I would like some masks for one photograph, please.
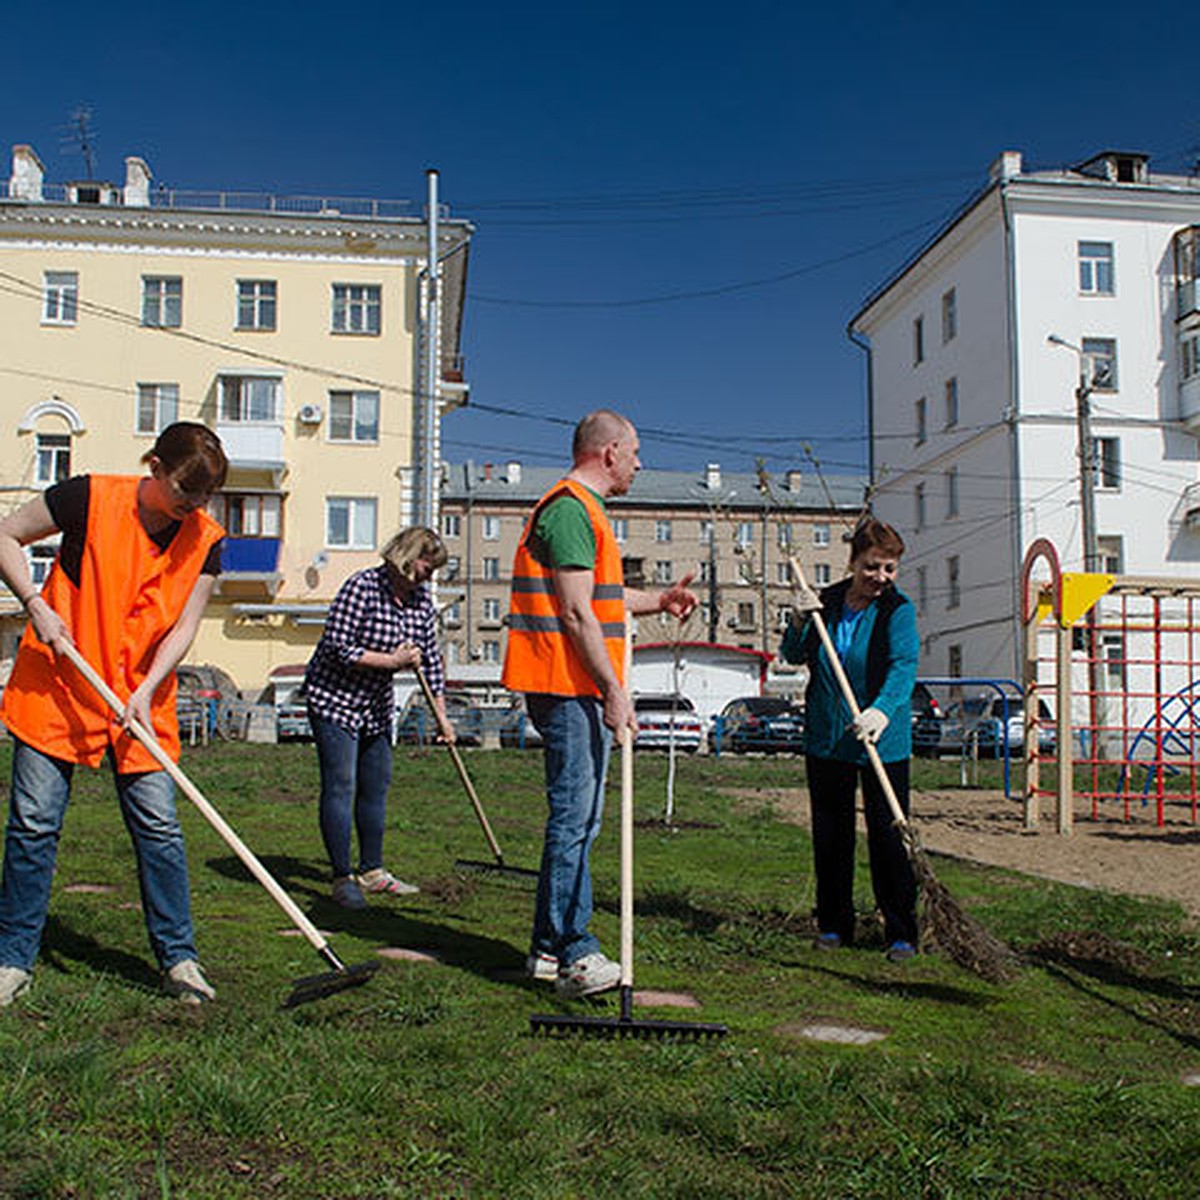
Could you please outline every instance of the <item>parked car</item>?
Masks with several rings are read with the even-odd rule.
[[[417,744],[434,742],[437,735],[437,724],[425,701],[423,693],[418,691],[412,695],[398,715],[394,741]],[[456,733],[457,746],[479,746],[482,741],[482,714],[465,695],[448,691],[445,696],[446,715]]]
[[[636,744],[639,749],[667,749],[673,744],[678,751],[693,752],[699,750],[702,740],[702,725],[693,703],[688,697],[678,694],[644,694],[633,697],[638,729]]]
[[[731,700],[715,719],[709,734],[710,747],[717,752],[745,753],[750,751],[803,753],[805,746],[805,721],[803,708],[785,697],[749,696]]]
[[[502,717],[499,726],[499,737],[501,746],[511,748],[540,748],[543,744],[543,739],[527,712],[523,695],[519,696],[513,705]]]
[[[912,718],[912,739],[913,753],[919,757],[935,757],[940,751],[942,740],[942,724],[944,717],[940,707],[927,686],[918,681],[914,687],[911,704]]]
[[[306,668],[303,664],[279,666],[271,671],[267,684],[258,698],[258,704],[273,706],[276,717],[276,732],[278,740],[311,740],[312,732],[308,717],[307,706],[300,692]]]
[[[1003,755],[1005,743],[1005,699],[992,693],[962,699],[948,706],[942,723],[941,752],[970,752],[976,748],[980,757],[997,757]],[[1007,699],[1007,745],[1010,756],[1024,753],[1024,697],[1011,695]],[[1045,700],[1038,698],[1038,753],[1052,756],[1056,751],[1056,732],[1053,716]]]

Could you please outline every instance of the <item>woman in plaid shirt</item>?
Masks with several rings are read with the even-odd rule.
[[[419,888],[394,877],[383,865],[382,846],[392,759],[390,735],[394,716],[393,674],[420,665],[435,696],[436,716],[443,739],[455,739],[444,708],[445,672],[436,637],[436,612],[426,584],[448,557],[444,545],[432,530],[415,526],[401,531],[382,549],[383,564],[354,574],[341,586],[331,606],[322,637],[308,665],[303,686],[321,770],[319,814],[321,832],[333,871],[333,900],[346,908],[364,908],[366,894],[414,894]],[[359,839],[359,865],[351,870],[351,818]]]

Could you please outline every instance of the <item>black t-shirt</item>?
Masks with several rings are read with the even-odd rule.
[[[52,486],[44,492],[44,498],[51,515],[62,534],[59,561],[61,567],[73,584],[79,587],[90,500],[90,476],[74,476]],[[165,551],[179,530],[182,522],[174,521],[158,532],[147,534],[160,551]],[[201,573],[217,577],[220,573],[221,541],[211,547]]]

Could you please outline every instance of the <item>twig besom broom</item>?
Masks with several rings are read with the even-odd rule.
[[[294,981],[292,991],[283,1003],[283,1007],[293,1007],[367,982],[380,965],[375,961],[348,967],[336,955],[324,937],[196,786],[160,745],[153,733],[135,719],[130,725],[131,731],[199,810],[203,816],[244,865],[265,889],[332,970],[326,973],[303,977]],[[72,644],[66,643],[65,655],[119,718],[126,707],[93,667]]]
[[[960,966],[992,982],[1001,982],[1013,973],[1017,960],[1013,951],[962,910],[934,873],[914,828],[903,812],[875,745],[864,741],[863,745],[893,816],[893,820],[912,865],[921,896],[922,922],[929,939]],[[810,614],[840,689],[853,718],[857,721],[861,710],[819,610],[813,610]],[[808,588],[800,563],[793,555],[788,558],[796,583]]]
[[[447,747],[459,777],[470,801],[495,861],[489,862],[460,859],[455,864],[456,869],[464,872],[505,877],[532,885],[536,884],[540,872],[531,869],[511,866],[505,863],[501,850],[457,747],[451,742],[446,742]],[[417,665],[412,668],[422,691],[431,714],[436,719],[435,700],[432,690],[422,669]]]
[[[673,1038],[682,1040],[722,1037],[728,1032],[723,1023],[692,1022],[652,1019],[634,1019],[633,1014],[633,865],[634,833],[633,789],[634,774],[633,731],[627,727],[617,733],[621,741],[620,889],[620,1013],[619,1017],[579,1016],[564,1014],[534,1015],[530,1017],[531,1030],[559,1034],[577,1033],[605,1037]],[[631,645],[631,628],[626,620],[626,679],[630,679]]]

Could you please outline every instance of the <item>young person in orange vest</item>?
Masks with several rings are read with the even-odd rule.
[[[57,847],[75,766],[98,766],[107,757],[113,771],[122,814],[133,841],[147,931],[167,992],[192,1005],[216,998],[199,967],[193,933],[185,846],[176,814],[173,781],[128,729],[134,719],[152,730],[171,757],[179,758],[175,668],[191,645],[220,568],[221,526],[203,510],[226,477],[227,460],[219,440],[205,425],[183,421],[166,427],[143,459],[150,471],[143,477],[84,475],[62,481],[0,520],[0,574],[30,617],[0,707],[0,718],[14,738],[11,793],[0,895],[0,1006],[8,1004],[29,985],[48,911]],[[64,643],[73,644],[126,703],[123,719],[114,718],[105,703],[61,653]],[[61,532],[59,552],[43,588],[34,586],[22,547]]]
[[[527,972],[535,979],[554,980],[560,997],[573,998],[612,989],[620,982],[620,965],[608,959],[588,927],[593,912],[589,852],[601,825],[606,770],[614,731],[637,728],[625,673],[624,632],[629,615],[668,612],[682,620],[698,602],[688,587],[694,574],[659,592],[625,589],[619,547],[605,510],[605,499],[627,493],[640,467],[638,435],[630,420],[610,410],[597,410],[584,417],[574,433],[572,470],[539,500],[522,533],[514,564],[503,682],[509,689],[525,693],[528,712],[543,739],[548,812]]]

